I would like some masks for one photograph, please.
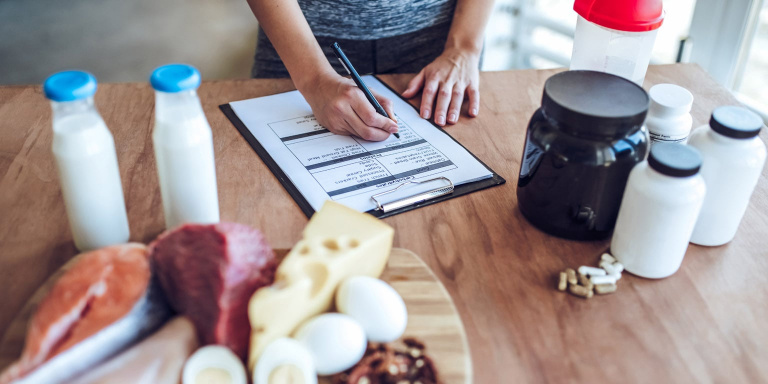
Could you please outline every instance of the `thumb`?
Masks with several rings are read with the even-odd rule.
[[[394,112],[394,106],[393,102],[389,99],[385,97],[380,95],[374,91],[371,91],[384,109],[390,118],[394,122],[395,128],[397,124],[397,118]]]
[[[402,96],[406,98],[411,98],[415,96],[422,88],[424,84],[424,70],[422,69],[409,83],[406,89],[403,93]]]

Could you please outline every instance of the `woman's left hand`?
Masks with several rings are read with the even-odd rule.
[[[453,48],[448,48],[441,55],[423,69],[412,79],[403,95],[406,98],[411,98],[417,95],[419,91],[423,89],[420,111],[421,117],[427,119],[433,117],[436,124],[443,126],[447,123],[452,124],[457,123],[461,109],[466,94],[469,100],[468,113],[470,117],[476,117],[479,111],[479,53]]]

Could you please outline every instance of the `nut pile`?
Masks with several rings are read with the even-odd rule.
[[[588,299],[592,297],[596,293],[600,295],[607,294],[615,292],[617,288],[616,283],[621,277],[624,267],[611,255],[607,253],[602,253],[599,264],[599,268],[584,266],[579,267],[577,271],[569,267],[564,271],[560,272],[557,288],[560,292],[568,290],[573,295]]]
[[[359,363],[347,371],[331,376],[331,383],[336,384],[438,384],[442,382],[437,378],[437,371],[431,358],[425,355],[425,347],[423,343],[414,338],[407,338],[402,341],[404,347],[397,348],[391,343],[386,344],[370,343],[364,356]]]

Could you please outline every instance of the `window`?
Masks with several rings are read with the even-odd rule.
[[[746,105],[762,114],[767,120],[768,110],[768,0],[676,0],[664,2],[665,20],[658,33],[651,60],[651,64],[664,64],[679,61],[690,61],[698,63],[719,82],[732,90]],[[569,66],[576,15],[573,9],[573,0],[498,0],[487,31],[483,70],[493,70],[565,67]]]
[[[487,31],[486,48],[483,70],[492,70],[566,67],[569,65],[577,14],[573,10],[573,0],[498,0]],[[660,64],[676,62],[681,40],[685,39],[688,35],[695,4],[695,0],[678,0],[665,2],[665,20],[657,36],[651,63]]]
[[[763,119],[768,121],[766,114],[768,110],[768,1],[764,1],[758,12],[755,32],[749,49],[747,50],[745,64],[740,71],[737,72],[734,87],[740,100],[752,108],[762,112]]]

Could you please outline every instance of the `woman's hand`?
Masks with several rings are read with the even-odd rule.
[[[419,90],[423,89],[420,111],[421,117],[427,119],[433,117],[436,124],[443,126],[447,123],[452,124],[457,122],[466,93],[469,99],[469,116],[476,117],[479,111],[479,53],[455,48],[448,48],[438,58],[424,68],[410,82],[403,96],[407,98],[411,98],[417,95]]]
[[[311,86],[307,87],[301,92],[310,105],[317,120],[320,124],[335,134],[348,135],[353,135],[369,141],[381,141],[386,139],[393,133],[398,132],[398,126],[395,120],[388,118],[377,113],[364,94],[356,85],[353,80],[332,73],[318,76]],[[395,118],[392,101],[373,92],[376,98],[391,117]]]

